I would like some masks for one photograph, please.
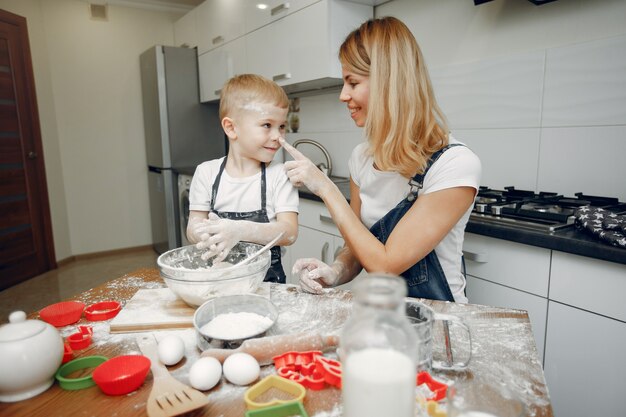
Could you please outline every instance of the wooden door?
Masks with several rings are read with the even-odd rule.
[[[51,226],[40,129],[32,64],[25,18],[0,10],[0,290],[56,267]]]

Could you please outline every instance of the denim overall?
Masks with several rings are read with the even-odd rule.
[[[449,285],[434,249],[427,256],[401,274],[407,284],[409,297],[423,298],[447,301],[454,301]],[[435,152],[431,157],[423,174],[416,174],[409,182],[411,188],[409,195],[370,228],[375,237],[384,244],[387,240],[393,229],[403,216],[411,207],[414,201],[418,196],[418,192],[423,186],[423,180],[430,168],[445,151],[454,146],[464,146],[460,144],[451,144]]]
[[[261,209],[249,212],[228,212],[215,210],[215,203],[221,177],[225,167],[227,158],[224,158],[212,188],[211,206],[210,211],[215,213],[221,218],[233,220],[246,220],[261,223],[269,223],[266,207],[266,168],[265,163],[261,163]],[[283,269],[281,261],[280,246],[275,246],[270,249],[271,253],[271,265],[263,281],[269,282],[286,283],[286,276]]]

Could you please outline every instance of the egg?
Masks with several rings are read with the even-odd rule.
[[[204,391],[211,389],[220,381],[222,373],[222,367],[219,361],[212,357],[202,357],[193,364],[189,372],[189,381],[191,386],[197,390]]]
[[[158,356],[160,361],[164,364],[169,366],[177,363],[184,357],[185,353],[185,348],[183,340],[179,336],[173,335],[169,335],[162,339],[158,344]]]
[[[260,366],[257,360],[252,356],[246,353],[236,353],[231,355],[224,361],[223,370],[224,375],[228,381],[236,385],[248,385],[257,379],[260,374]]]

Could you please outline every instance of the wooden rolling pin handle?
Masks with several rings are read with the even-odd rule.
[[[209,349],[203,352],[200,356],[207,357],[213,357],[222,362],[229,356],[235,353],[242,352],[247,353],[254,357],[258,361],[260,365],[268,365],[273,363],[273,357],[292,351],[296,352],[316,350],[325,351],[336,347],[339,341],[338,337],[334,335],[329,335],[323,336],[318,333],[308,333],[303,333],[271,336],[246,340],[236,349]]]

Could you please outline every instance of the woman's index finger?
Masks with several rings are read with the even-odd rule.
[[[281,137],[279,140],[279,142],[288,153],[296,160],[300,160],[307,159],[303,154],[290,144],[283,138]]]

